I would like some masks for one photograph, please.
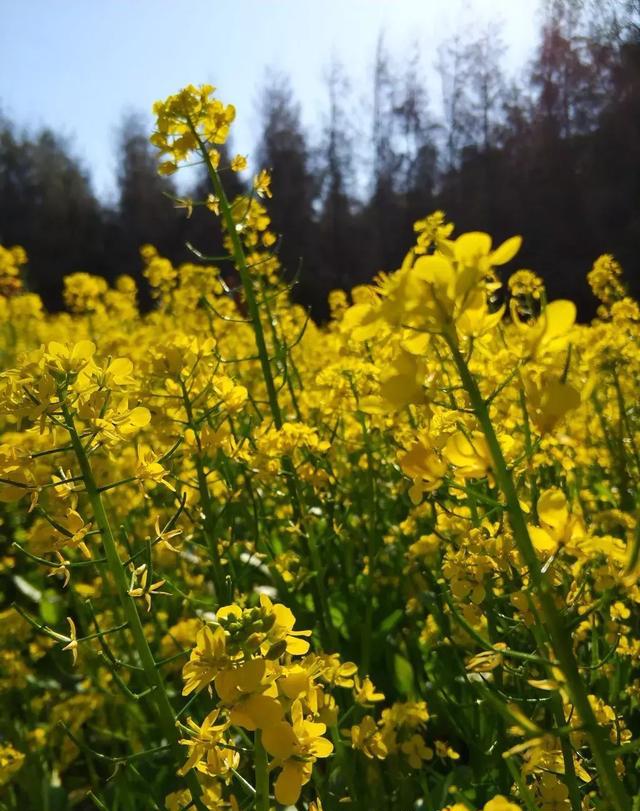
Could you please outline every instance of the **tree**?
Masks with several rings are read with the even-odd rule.
[[[418,45],[414,43],[412,53],[407,60],[405,71],[398,77],[394,110],[397,150],[399,158],[396,174],[396,189],[401,198],[405,225],[404,234],[416,219],[420,218],[433,207],[433,197],[437,181],[438,153],[435,138],[438,127],[430,116],[428,92],[422,75]]]
[[[140,115],[130,114],[125,116],[120,126],[117,139],[118,166],[117,171],[118,195],[117,206],[112,223],[121,271],[134,277],[140,284],[143,307],[150,303],[146,283],[142,276],[142,264],[138,250],[143,244],[152,243],[157,247],[160,253],[175,260],[184,250],[183,246],[184,214],[180,215],[168,195],[174,196],[178,193],[171,179],[158,175],[156,154],[149,141],[148,129]]]
[[[340,63],[334,59],[326,73],[326,85],[328,96],[328,110],[323,128],[321,143],[317,151],[318,199],[318,238],[316,242],[321,266],[319,274],[327,293],[332,289],[348,287],[358,263],[357,246],[354,239],[353,194],[354,183],[353,142],[350,132],[352,124],[347,115],[346,108],[349,92],[349,82]]]
[[[457,166],[463,150],[472,140],[473,115],[468,94],[468,89],[471,81],[467,44],[461,33],[457,33],[453,38],[441,45],[438,51],[437,69],[440,76],[442,94],[445,170],[451,171]]]
[[[273,196],[268,207],[274,229],[281,239],[279,256],[286,276],[292,279],[300,269],[300,278],[297,295],[314,297],[314,291],[322,289],[322,281],[318,276],[318,267],[314,260],[314,215],[313,202],[317,192],[309,164],[310,152],[301,122],[300,107],[294,97],[289,78],[283,74],[271,71],[268,75],[260,95],[261,101],[259,110],[261,122],[257,153],[258,160],[261,166],[271,171]]]
[[[71,152],[67,143],[51,131],[46,129],[32,137],[26,134],[16,135],[10,123],[5,121],[0,127],[0,239],[5,244],[21,244],[29,254],[29,283],[51,309],[62,305],[62,280],[65,275],[81,270],[109,276],[109,263],[105,256],[103,224],[104,212],[93,193],[88,176]]]
[[[398,178],[402,160],[397,148],[397,122],[396,107],[397,103],[396,80],[389,56],[381,33],[377,43],[373,71],[371,131],[372,161],[371,194],[362,212],[365,229],[364,255],[369,276],[377,271],[391,269],[398,260],[398,241],[402,228],[403,219],[400,201],[397,196]]]

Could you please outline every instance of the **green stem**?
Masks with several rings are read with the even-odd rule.
[[[619,479],[619,484],[621,499],[623,503],[629,490],[629,483],[624,450],[624,446],[620,447],[616,450],[614,443],[609,431],[602,406],[595,391],[591,397],[598,417],[605,442],[611,458],[611,464],[613,468],[617,467]]]
[[[215,526],[216,522],[206,475],[202,461],[202,448],[197,426],[194,417],[192,406],[184,381],[180,378],[180,384],[189,427],[193,430],[197,447],[195,457],[195,461],[202,512],[204,516],[203,531],[213,569],[213,577],[216,601],[220,604],[223,599],[224,579],[216,536]]]
[[[361,657],[361,666],[364,673],[368,675],[371,662],[371,650],[373,625],[374,603],[375,566],[377,554],[376,543],[378,531],[377,499],[375,479],[374,474],[373,451],[364,413],[358,410],[357,417],[360,424],[367,461],[367,484],[370,515],[370,524],[367,534],[368,573],[367,580],[365,618],[362,636]],[[358,398],[356,388],[352,386],[357,406]]]
[[[211,501],[211,497],[200,454],[198,453],[196,460],[196,467],[202,508],[204,515],[204,534],[213,568],[215,595],[219,604],[223,601],[224,589],[224,581],[217,541],[215,535],[215,518]]]
[[[560,742],[564,766],[564,773],[565,783],[569,792],[569,797],[572,811],[581,811],[582,807],[582,803],[573,758],[573,750],[569,734],[560,736]],[[560,694],[556,692],[552,698],[551,706],[555,723],[558,728],[565,727],[566,721],[562,701]]]
[[[187,118],[188,124],[195,139],[206,166],[219,206],[224,225],[232,246],[232,255],[241,280],[252,325],[262,373],[267,392],[271,414],[277,431],[282,428],[283,421],[261,319],[259,307],[241,240],[237,231],[230,204],[218,173],[212,163],[206,147],[192,122]],[[302,523],[304,514],[297,485],[297,477],[293,463],[286,455],[283,459],[284,474],[294,510],[294,521],[299,524],[304,531],[304,536],[316,575],[313,581],[312,594],[316,614],[321,620],[322,627],[327,626],[328,632],[323,634],[325,644],[335,642],[335,634],[328,609],[328,600],[324,583],[324,569],[314,541]]]
[[[522,558],[528,569],[532,585],[538,597],[545,626],[564,676],[569,694],[587,735],[603,791],[616,811],[629,811],[630,801],[623,785],[616,773],[615,764],[608,751],[607,739],[594,714],[574,656],[572,640],[564,625],[561,615],[555,604],[553,587],[541,569],[520,504],[512,476],[508,468],[485,401],[473,376],[458,346],[457,339],[450,331],[443,335],[449,347],[462,382],[466,390],[489,447],[494,467],[493,472],[506,501],[515,541]]]
[[[262,303],[265,309],[274,347],[277,347],[282,366],[282,374],[285,379],[289,392],[294,410],[298,419],[301,420],[301,416],[290,373],[287,367],[287,348],[286,341],[280,338],[265,286],[264,279],[260,276],[260,285],[262,296]],[[293,363],[292,357],[289,362]]]
[[[261,321],[259,308],[241,240],[237,231],[230,204],[219,176],[211,161],[209,154],[197,131],[189,120],[190,128],[199,145],[199,150],[204,160],[215,194],[218,199],[222,218],[228,235],[231,242],[233,259],[240,276],[253,329],[262,372],[267,392],[271,412],[277,429],[282,428],[282,416],[280,408]]]
[[[298,478],[291,460],[287,455],[283,460],[284,473],[293,508],[293,520],[303,530],[302,537],[306,547],[305,551],[311,561],[316,576],[311,580],[311,589],[315,612],[319,623],[323,646],[327,649],[327,645],[334,651],[337,646],[337,639],[331,616],[329,601],[325,585],[325,568],[315,539],[305,526],[305,513],[298,485]]]
[[[617,373],[614,367],[612,374],[616,393],[619,416],[619,447],[621,459],[621,463],[627,471],[626,482],[630,483],[631,478],[629,467],[627,463],[627,452],[626,447],[628,442],[631,449],[632,456],[636,466],[638,473],[640,473],[640,457],[637,446],[635,442],[635,433],[632,426],[630,425],[623,393]],[[634,505],[634,501],[631,487],[628,487],[621,495],[622,508],[628,511],[632,510]]]
[[[519,401],[523,416],[525,447],[527,462],[527,473],[531,494],[532,508],[534,517],[537,519],[537,503],[539,495],[537,481],[531,466],[531,462],[533,454],[533,446],[530,423],[526,399],[526,394],[521,374],[520,376]]]
[[[270,804],[269,797],[269,784],[268,763],[267,754],[261,740],[261,731],[256,729],[254,741],[255,789],[256,789],[254,811],[269,811]]]
[[[153,689],[151,697],[154,702],[160,727],[171,747],[175,764],[184,759],[175,724],[175,715],[165,689],[163,681],[152,654],[134,600],[129,594],[127,579],[101,495],[97,486],[90,462],[75,427],[73,416],[64,400],[64,392],[61,392],[61,406],[65,422],[78,463],[84,479],[86,490],[102,540],[108,568],[113,581],[149,687]],[[201,790],[195,773],[191,772],[185,778],[198,811],[207,811],[200,799]]]
[[[518,789],[518,795],[524,803],[528,811],[539,811],[538,806],[532,793],[527,786],[525,781],[522,777],[516,765],[511,758],[506,758],[507,766]]]

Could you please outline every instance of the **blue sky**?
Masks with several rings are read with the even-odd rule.
[[[502,35],[509,47],[504,64],[511,71],[517,71],[531,55],[536,33],[536,0],[317,0],[77,0],[0,0],[0,111],[18,123],[32,128],[48,125],[70,138],[74,151],[91,170],[96,190],[102,195],[113,193],[115,164],[113,137],[124,112],[139,111],[149,116],[150,104],[188,83],[212,82],[223,100],[235,104],[239,114],[234,130],[234,147],[244,153],[252,151],[257,123],[256,100],[267,69],[272,66],[289,73],[303,108],[304,122],[311,126],[319,120],[324,107],[323,76],[333,54],[342,61],[353,81],[356,100],[365,97],[377,36],[382,29],[390,53],[399,63],[415,41],[419,43],[422,66],[430,88],[433,109],[438,110],[440,87],[434,68],[438,44],[462,28],[503,21]]]

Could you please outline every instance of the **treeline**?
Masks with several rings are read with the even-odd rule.
[[[271,73],[262,90],[256,155],[261,166],[272,168],[274,197],[269,206],[286,274],[297,279],[295,294],[319,319],[325,316],[328,291],[368,281],[379,271],[395,269],[413,240],[412,223],[436,208],[444,209],[458,230],[486,230],[498,239],[521,232],[526,239],[518,261],[544,276],[551,297],[569,296],[578,302],[583,318],[592,315],[594,305],[583,277],[599,253],[613,252],[622,263],[632,287],[639,293],[640,219],[640,0],[549,0],[542,11],[536,53],[520,77],[507,77],[501,62],[505,50],[496,27],[457,36],[434,53],[422,42],[399,63],[391,59],[381,37],[374,55],[369,110],[361,114],[346,71],[335,62],[326,77],[327,103],[321,130],[310,135],[302,125],[300,108],[287,77]],[[177,195],[172,179],[158,177],[146,127],[133,116],[123,121],[115,149],[119,161],[116,203],[107,206],[94,196],[89,177],[60,137],[48,130],[34,136],[17,133],[10,121],[0,119],[0,243],[24,245],[29,254],[30,284],[53,309],[61,305],[61,278],[80,269],[112,279],[125,272],[139,280],[142,304],[150,303],[141,274],[138,246],[149,241],[176,263],[193,258],[185,243],[197,246],[205,255],[219,253],[219,237],[206,210],[196,208],[190,219],[163,194]],[[435,116],[419,64],[435,56],[442,85],[442,112]],[[206,179],[200,178],[180,196],[207,197]],[[229,173],[230,193],[242,191],[239,178]]]

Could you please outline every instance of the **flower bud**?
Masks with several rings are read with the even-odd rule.
[[[255,632],[251,634],[248,638],[246,642],[246,646],[251,650],[257,649],[260,645],[263,639],[263,634]]]

